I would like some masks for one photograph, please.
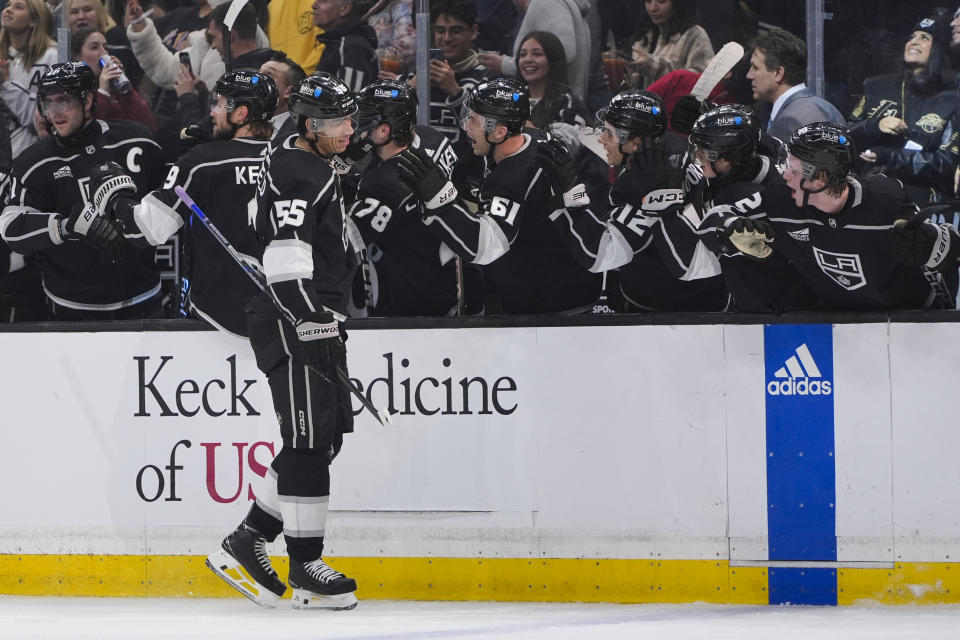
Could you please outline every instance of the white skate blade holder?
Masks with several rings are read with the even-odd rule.
[[[292,605],[294,609],[304,609],[349,610],[355,608],[358,602],[354,592],[350,592],[336,595],[323,595],[314,593],[305,589],[293,588]]]
[[[256,582],[243,566],[221,548],[207,557],[206,565],[223,580],[253,602],[264,608],[275,608],[279,599],[278,595]]]

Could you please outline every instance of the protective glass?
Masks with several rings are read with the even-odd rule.
[[[720,158],[720,152],[704,148],[697,145],[690,141],[690,155],[700,161],[702,157],[711,162],[717,162]]]
[[[73,109],[79,108],[80,104],[79,100],[74,96],[66,94],[55,94],[57,95],[48,96],[41,99],[41,105],[42,113],[48,117],[64,114]]]
[[[598,123],[595,128],[598,135],[598,141],[602,143],[609,142],[617,142],[624,145],[629,139],[629,135],[627,131],[623,129],[615,127],[599,118],[601,112],[598,112]]]
[[[236,101],[234,99],[223,96],[213,91],[210,95],[210,110],[214,113],[231,113],[234,109],[236,105]]]
[[[320,137],[337,138],[351,135],[357,127],[357,118],[355,114],[347,117],[328,119],[309,117],[306,124],[307,130]]]
[[[804,179],[813,179],[817,175],[818,171],[814,165],[799,159],[791,154],[787,156],[784,173],[785,178],[789,174],[795,174],[799,173]]]
[[[461,105],[459,119],[460,128],[469,133],[470,121],[474,122],[473,128],[482,130],[486,134],[492,133],[496,125],[496,121],[481,115],[477,113],[465,105]]]

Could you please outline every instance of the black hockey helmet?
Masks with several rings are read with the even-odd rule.
[[[211,97],[211,101],[217,101],[220,96],[226,98],[228,102],[227,106],[228,112],[241,104],[246,104],[249,110],[249,114],[246,122],[268,121],[274,116],[279,100],[279,94],[274,80],[267,74],[251,71],[233,71],[225,73],[217,82]]]
[[[694,125],[689,136],[690,143],[705,152],[711,163],[721,159],[727,160],[735,166],[739,166],[755,155],[761,139],[761,129],[753,110],[746,106],[733,104],[721,106],[710,110],[700,116]]]
[[[607,107],[597,112],[597,117],[600,124],[607,122],[617,129],[621,144],[625,144],[630,138],[637,136],[658,138],[662,136],[666,130],[667,124],[667,115],[663,100],[656,94],[643,90],[626,90],[614,96]]]
[[[463,109],[472,111],[486,119],[485,133],[491,133],[495,124],[503,124],[510,134],[520,134],[530,115],[530,102],[528,89],[525,85],[515,80],[504,78],[495,78],[476,85],[464,102]],[[461,116],[467,116],[464,110]]]
[[[288,102],[288,109],[293,116],[300,118],[333,119],[349,117],[355,114],[358,109],[354,95],[341,80],[325,72],[317,72],[301,80],[294,87]]]
[[[857,156],[856,148],[847,127],[831,122],[816,122],[797,129],[792,135],[788,144],[788,152],[802,162],[805,178],[813,178],[819,170],[825,171],[829,182],[840,182],[846,178]]]
[[[40,78],[37,93],[37,106],[43,116],[42,102],[45,97],[60,93],[75,96],[83,105],[87,95],[93,95],[95,105],[97,93],[97,79],[95,73],[85,62],[66,62],[52,65]]]
[[[391,128],[391,138],[403,138],[409,135],[416,123],[418,99],[415,91],[405,83],[394,80],[377,80],[362,88],[357,94],[358,115],[358,130],[371,129],[382,124],[388,124]]]

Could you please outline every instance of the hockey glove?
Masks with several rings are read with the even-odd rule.
[[[895,259],[904,264],[912,266],[925,266],[931,269],[937,268],[943,261],[949,252],[951,240],[949,232],[944,227],[923,221],[909,221],[905,219],[897,219],[891,231],[891,250]]]
[[[424,204],[426,209],[430,210],[453,202],[458,194],[457,190],[430,156],[420,145],[419,138],[415,138],[409,147],[398,155],[398,173],[401,180],[408,185],[413,192]]]
[[[355,134],[351,139],[347,149],[341,154],[333,156],[331,164],[339,175],[343,175],[350,172],[351,169],[356,166],[360,170],[373,149],[374,145],[369,136],[358,138]]]
[[[563,122],[554,122],[546,126],[546,131],[551,137],[560,140],[573,156],[577,153],[582,145],[580,138],[580,128],[579,126]]]
[[[672,111],[670,123],[672,128],[676,131],[685,135],[689,135],[696,121],[703,112],[703,106],[699,100],[690,93],[679,98]]]
[[[660,172],[662,176],[662,186],[671,189],[682,188],[684,180],[683,171],[671,161],[666,152],[662,140],[654,138],[644,138],[641,143],[639,149],[630,156],[630,169],[640,172]]]
[[[555,140],[539,143],[537,149],[538,159],[545,170],[555,194],[562,196],[564,208],[571,208],[587,206],[590,202],[584,185],[579,178],[575,162],[565,146],[559,140]]]
[[[766,259],[773,253],[769,245],[774,239],[773,229],[768,222],[737,216],[727,219],[724,223],[729,242],[738,250],[748,257],[760,260]]]
[[[96,249],[101,253],[105,260],[114,263],[119,261],[123,258],[126,247],[125,241],[116,224],[100,215],[91,204],[84,205],[76,204],[69,218],[59,220],[58,229],[62,240],[73,239],[82,241]]]
[[[336,368],[341,359],[345,359],[345,346],[341,337],[338,323],[329,311],[307,313],[297,324],[296,329],[300,344],[303,360],[307,365],[332,382],[336,380]]]
[[[684,192],[680,189],[659,189],[649,192],[644,196],[642,201],[641,210],[645,215],[654,216],[664,216],[671,213],[682,211],[685,203]]]
[[[118,203],[125,200],[130,205],[135,204],[137,195],[137,188],[132,178],[115,162],[110,161],[93,168],[90,173],[90,191],[92,195],[92,202],[99,216],[112,217]]]
[[[689,135],[699,117],[708,111],[714,109],[717,105],[709,100],[699,101],[692,93],[681,97],[675,105],[671,115],[670,125],[676,131],[685,135]]]

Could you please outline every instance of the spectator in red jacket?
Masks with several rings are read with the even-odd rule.
[[[98,78],[99,85],[96,106],[96,115],[103,119],[122,119],[138,121],[144,123],[155,133],[157,128],[155,118],[144,98],[131,86],[126,93],[117,90],[114,82],[123,72],[123,65],[117,57],[110,56],[112,63],[109,67],[101,69],[99,62],[101,56],[109,55],[106,48],[106,38],[102,32],[93,28],[81,28],[71,36],[71,56],[73,60],[82,61],[93,69]]]

